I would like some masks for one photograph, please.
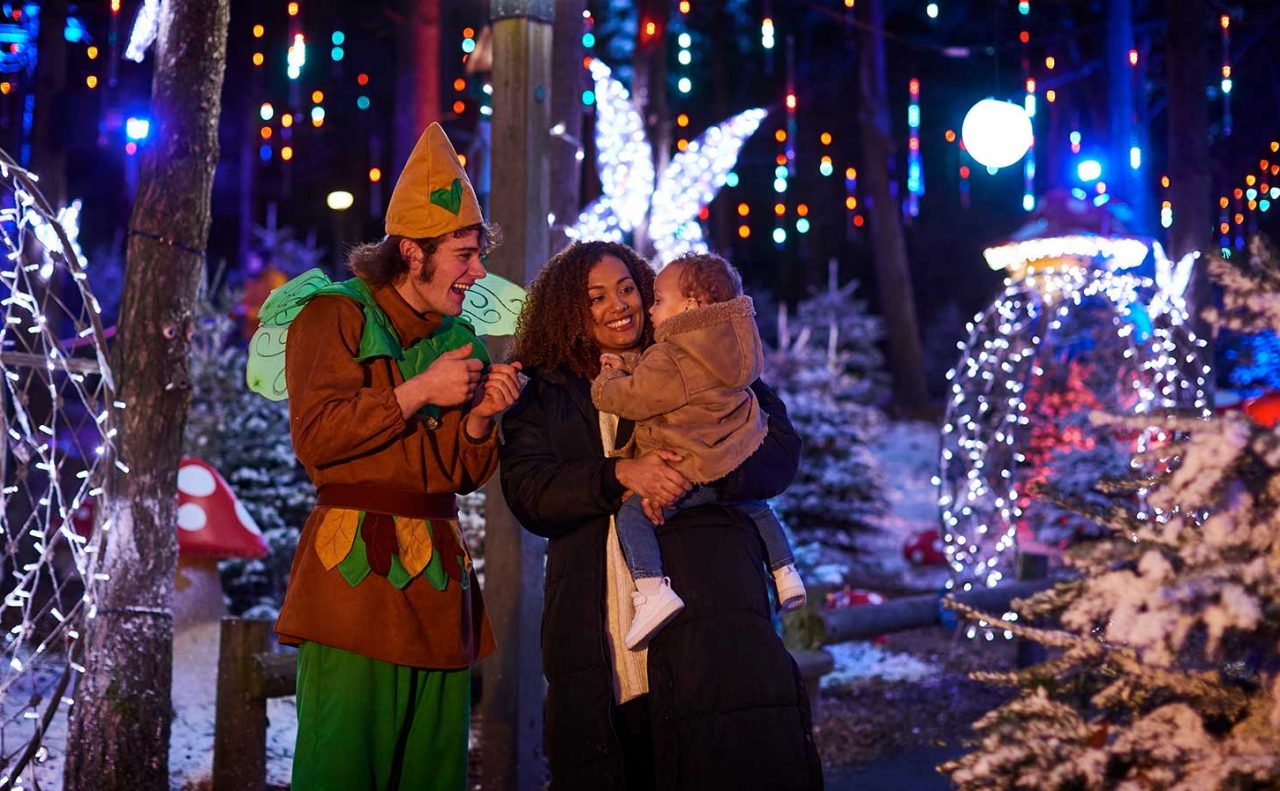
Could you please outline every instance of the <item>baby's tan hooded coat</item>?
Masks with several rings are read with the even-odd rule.
[[[680,454],[684,461],[672,465],[695,485],[720,479],[736,468],[761,445],[767,432],[767,421],[749,387],[760,375],[763,363],[762,348],[751,299],[746,296],[695,308],[673,316],[655,330],[655,341],[631,368],[631,373],[605,367],[592,385],[592,398],[599,410],[638,422],[633,438],[638,454],[661,448]]]

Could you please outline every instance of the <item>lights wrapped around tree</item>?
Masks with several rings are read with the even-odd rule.
[[[1137,432],[1091,421],[1091,412],[1142,415],[1191,408],[1209,415],[1203,384],[1209,369],[1199,360],[1203,342],[1189,330],[1182,292],[1189,278],[1193,257],[1174,264],[1157,251],[1155,280],[1119,271],[1122,263],[1102,255],[1068,255],[1056,243],[1015,249],[1052,251],[1053,259],[1018,261],[1011,254],[1005,268],[1022,276],[1008,280],[1001,296],[969,325],[959,365],[949,373],[950,396],[942,434],[939,499],[947,558],[953,572],[948,588],[995,587],[1012,575],[1013,550],[1024,543],[1057,544],[1080,537],[1077,523],[1049,503],[1032,497],[1029,489],[1051,475],[1059,487],[1076,485],[1084,498],[1101,477],[1127,472],[1132,454],[1157,447],[1169,438],[1156,429]],[[1098,240],[1093,250],[1127,250],[1113,238],[1110,245]]]
[[[612,77],[609,67],[596,58],[589,64],[595,84],[597,119],[595,136],[603,195],[580,212],[576,224],[566,232],[570,238],[622,241],[648,218],[648,231],[661,263],[681,253],[707,250],[698,216],[701,210],[712,201],[732,170],[743,143],[757,130],[767,113],[761,109],[749,109],[710,129],[673,156],[656,184],[651,143],[645,137],[643,120],[633,104],[626,88]]]
[[[0,369],[4,374],[6,459],[0,470],[3,476],[0,559],[7,572],[0,617],[6,628],[2,651],[6,671],[0,678],[0,723],[6,742],[0,786],[34,782],[34,765],[51,757],[43,741],[51,722],[70,705],[75,676],[84,669],[77,659],[85,620],[95,617],[100,576],[94,572],[111,524],[77,524],[94,500],[103,500],[111,465],[129,471],[115,455],[116,410],[124,405],[115,401],[98,302],[91,293],[76,242],[34,184],[36,178],[0,150],[0,191],[7,193],[0,215],[0,241],[7,254],[0,272],[6,296],[0,303],[5,320],[0,327]],[[50,278],[61,282],[60,297],[50,299]]]

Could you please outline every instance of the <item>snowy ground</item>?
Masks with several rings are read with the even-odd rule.
[[[172,724],[170,755],[170,788],[175,790],[205,787],[212,775],[219,624],[213,622],[192,626],[175,637],[173,691],[174,720]],[[268,700],[267,771],[268,786],[287,786],[290,780],[296,719],[294,699],[290,697]],[[67,733],[66,707],[51,722],[44,740],[47,758],[34,767],[34,783],[30,786],[13,786],[47,789],[61,788]],[[32,777],[23,778],[30,784]]]

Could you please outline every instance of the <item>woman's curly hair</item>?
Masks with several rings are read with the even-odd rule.
[[[561,366],[584,378],[594,378],[599,370],[599,350],[588,330],[591,319],[587,288],[589,271],[604,255],[613,255],[624,262],[638,288],[645,315],[653,301],[653,286],[655,275],[651,267],[631,248],[621,243],[602,241],[572,242],[549,260],[529,286],[527,299],[518,320],[513,358],[521,361],[526,369],[552,370]],[[641,346],[647,346],[652,341],[652,329],[646,320]]]

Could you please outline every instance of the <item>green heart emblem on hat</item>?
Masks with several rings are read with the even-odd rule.
[[[455,215],[459,213],[463,191],[461,180],[456,177],[449,188],[443,188],[432,191],[430,195],[430,202],[445,209]]]

